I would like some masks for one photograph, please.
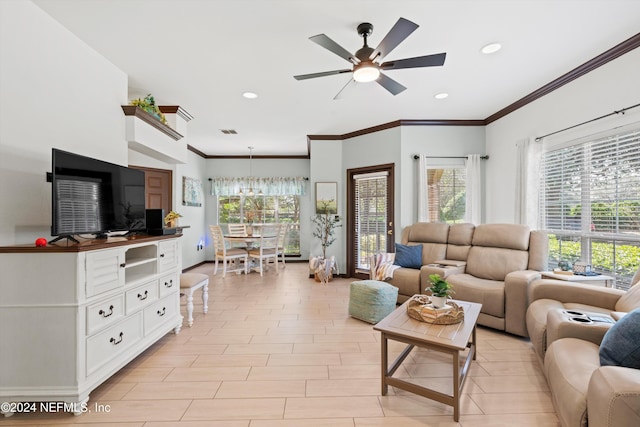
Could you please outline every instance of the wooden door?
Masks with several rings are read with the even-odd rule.
[[[381,252],[393,252],[394,246],[394,164],[380,165],[347,170],[347,273],[349,277],[368,278],[369,270],[369,256]]]
[[[131,166],[133,168],[141,170],[145,172],[145,189],[146,209],[164,209],[165,214],[172,210],[172,171],[159,169]]]

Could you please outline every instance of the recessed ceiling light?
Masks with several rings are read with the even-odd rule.
[[[255,99],[259,96],[256,93],[252,92],[245,92],[241,95],[244,97],[248,99]]]
[[[494,53],[498,51],[503,47],[500,43],[490,43],[482,48],[481,51],[484,54],[490,54]]]
[[[434,96],[435,99],[444,99],[448,97],[449,95],[450,94],[446,93],[442,92],[444,93],[439,93],[435,95]]]

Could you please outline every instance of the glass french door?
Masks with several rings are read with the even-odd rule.
[[[365,278],[369,276],[369,257],[380,252],[392,252],[394,243],[393,210],[393,188],[394,164],[388,164],[347,170],[348,187],[347,222],[347,268],[350,276]]]

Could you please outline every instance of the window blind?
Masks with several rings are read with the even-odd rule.
[[[542,158],[542,174],[540,198],[540,214],[544,229],[558,237],[560,252],[559,257],[573,261],[580,260],[590,262],[601,271],[615,274],[624,286],[638,267],[640,234],[640,128],[620,132],[547,151]],[[572,235],[578,249],[574,254],[570,249]]]
[[[369,269],[369,256],[382,252],[386,252],[387,236],[386,232],[387,206],[387,173],[368,173],[354,176],[355,186],[355,209],[356,223],[355,238],[356,242],[355,251],[356,268]]]

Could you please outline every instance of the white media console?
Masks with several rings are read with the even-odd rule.
[[[180,311],[181,235],[120,237],[68,245],[61,243],[40,248],[29,245],[0,247],[0,402],[67,402],[77,415],[81,413],[94,389],[171,330],[178,334],[183,323]],[[12,415],[13,411],[1,410],[6,417]]]

